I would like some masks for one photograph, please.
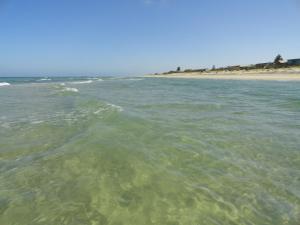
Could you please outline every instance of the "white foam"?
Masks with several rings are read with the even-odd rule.
[[[9,86],[10,84],[11,83],[4,82],[0,82],[0,87],[3,86]]]
[[[39,79],[39,81],[51,81],[51,79],[49,78],[41,78],[43,79]]]
[[[102,113],[100,112],[107,110],[104,108],[102,108],[94,112],[94,114],[97,114]]]
[[[105,107],[101,108],[94,112],[94,114],[99,114],[104,111],[114,110],[118,110],[116,111],[121,112],[125,110],[120,106],[109,103],[107,103],[107,105]]]
[[[88,80],[86,81],[80,81],[70,82],[73,84],[89,84],[93,82],[93,80]]]
[[[115,109],[119,111],[120,112],[124,111],[124,109],[120,106],[109,103],[106,105],[110,106],[110,107]]]
[[[80,91],[76,88],[66,87],[61,91],[75,92],[76,92],[76,93]]]

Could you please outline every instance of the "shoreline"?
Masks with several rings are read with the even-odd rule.
[[[257,80],[292,81],[300,81],[300,69],[296,69],[292,70],[286,70],[282,69],[276,70],[269,70],[265,71],[265,70],[242,71],[233,71],[211,72],[184,72],[168,74],[151,75],[147,75],[144,77],[161,78],[177,78],[200,79],[204,79],[227,80]]]

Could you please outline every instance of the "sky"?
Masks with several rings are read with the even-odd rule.
[[[49,76],[90,75],[137,75],[174,70],[179,66],[183,69],[212,68],[212,66],[241,65],[272,61],[279,52],[285,59],[294,58],[300,58],[300,0],[172,0],[22,0],[0,0],[0,76]]]

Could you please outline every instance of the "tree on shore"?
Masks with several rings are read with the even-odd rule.
[[[273,64],[278,65],[282,64],[284,60],[283,59],[281,55],[279,54],[275,57],[274,62],[275,63]]]
[[[180,72],[181,71],[181,67],[177,67],[177,72]]]

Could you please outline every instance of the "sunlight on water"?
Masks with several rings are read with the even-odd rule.
[[[70,79],[54,78],[50,80],[2,80],[12,85],[0,87],[0,225],[61,225],[104,225],[159,224],[163,225],[202,224],[300,224],[300,82],[229,81],[146,79],[136,78],[132,79]]]

